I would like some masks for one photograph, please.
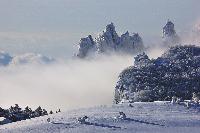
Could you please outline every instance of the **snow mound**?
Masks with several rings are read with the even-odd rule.
[[[127,68],[120,73],[118,82],[117,83],[115,91],[115,99],[116,103],[120,102],[122,99],[126,99],[134,101],[143,101],[170,100],[174,96],[184,99],[192,99],[192,92],[200,92],[200,51],[200,47],[189,45],[187,46],[176,46],[172,47],[168,50],[160,57],[156,59],[149,59],[145,53],[135,56],[135,65]]]

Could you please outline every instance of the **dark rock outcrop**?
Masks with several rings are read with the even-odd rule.
[[[115,27],[113,23],[107,25],[105,31],[101,34],[94,40],[93,40],[91,35],[85,38],[82,38],[78,46],[79,46],[79,51],[78,49],[77,57],[84,58],[95,53],[96,54],[108,54],[114,52],[124,53],[129,54],[136,54],[144,50],[144,47],[142,39],[137,32],[131,35],[130,35],[128,31],[120,36],[117,33],[115,29]]]
[[[96,45],[91,35],[89,35],[89,36],[85,38],[81,38],[79,45],[78,44],[79,47],[77,56],[81,58],[83,58],[87,56],[91,53],[96,51]]]
[[[165,46],[173,46],[179,43],[180,43],[180,39],[175,30],[175,26],[174,23],[172,23],[169,19],[166,24],[163,28],[163,41]]]

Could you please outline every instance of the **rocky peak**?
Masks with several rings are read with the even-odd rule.
[[[85,38],[81,38],[79,45],[78,43],[79,48],[78,51],[79,49],[77,56],[81,58],[82,58],[86,57],[89,53],[91,51],[94,49],[95,49],[95,43],[91,35],[89,35],[89,36]]]
[[[173,23],[169,20],[168,19],[167,23],[163,28],[163,37],[164,37],[168,36],[166,37],[173,36],[176,34],[176,33],[174,25],[174,23]]]
[[[163,28],[163,40],[164,44],[168,46],[172,46],[180,42],[180,39],[178,35],[176,34],[175,27],[174,23],[172,21],[168,20],[166,24]]]
[[[106,32],[113,33],[117,32],[115,31],[115,27],[113,23],[112,22],[106,26]]]
[[[115,51],[117,47],[117,46],[119,43],[120,39],[115,29],[115,27],[113,23],[110,24],[109,23],[106,27],[106,30],[102,32],[104,33],[102,35],[98,35],[100,36],[97,38],[98,51],[100,52]]]
[[[128,30],[127,32],[121,35],[121,40],[126,39],[130,37]]]
[[[82,38],[79,44],[79,50],[77,56],[81,58],[83,58],[87,56],[89,51],[90,52],[101,53],[108,54],[114,52],[121,52],[129,54],[134,54],[140,52],[144,49],[142,38],[140,37],[138,33],[133,33],[135,34],[130,35],[128,31],[120,36],[119,37],[116,31],[113,23],[109,23],[111,24],[108,24],[102,34],[101,34],[94,40],[93,40],[91,35],[85,38]]]
[[[137,53],[142,51],[143,49],[144,51],[144,47],[142,39],[139,35],[138,33],[133,33],[131,36],[128,31],[126,33],[121,35],[120,42],[120,46],[122,51],[126,53],[131,53],[129,54],[133,53]]]

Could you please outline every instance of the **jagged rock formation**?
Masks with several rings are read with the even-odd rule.
[[[6,53],[2,51],[0,51],[0,66],[5,66],[9,64],[12,59],[12,56],[7,53]]]
[[[149,59],[145,53],[139,55],[135,57],[135,65],[127,68],[120,73],[118,82],[117,83],[115,91],[115,102],[117,103],[121,101],[122,99],[136,101],[144,101],[167,100],[171,100],[172,97],[175,96],[185,99],[191,99],[193,92],[200,92],[200,47],[188,45],[189,46],[176,46],[172,47],[161,56],[156,59]]]
[[[167,23],[163,28],[163,41],[165,45],[169,46],[173,46],[180,42],[180,38],[179,37],[176,33],[174,23],[172,23],[172,22],[168,20]]]
[[[138,33],[134,33],[133,35],[130,35],[128,31],[126,33],[121,35],[120,42],[120,46],[119,46],[122,51],[126,51],[128,53],[136,53],[140,52],[144,50],[144,47],[142,39],[139,35]]]
[[[78,44],[79,48],[78,51],[79,51],[77,55],[78,57],[83,58],[87,56],[91,53],[95,51],[96,51],[96,45],[91,35],[89,35],[89,36],[85,38],[81,38],[79,45]]]
[[[142,39],[137,32],[132,35],[130,35],[128,31],[120,36],[117,33],[115,29],[115,27],[113,23],[112,23],[108,25],[107,24],[105,31],[101,34],[94,40],[93,40],[91,35],[85,38],[82,38],[79,44],[79,50],[77,56],[81,58],[87,57],[90,53],[103,53],[108,54],[112,52],[123,52],[129,54],[135,54],[144,50],[144,47]]]
[[[110,24],[106,26],[106,30],[102,32],[104,33],[102,35],[98,35],[100,36],[96,39],[97,41],[97,43],[98,51],[102,53],[103,52],[113,51],[117,50],[117,48],[120,43],[120,38],[117,33],[115,29],[115,27],[113,23]]]

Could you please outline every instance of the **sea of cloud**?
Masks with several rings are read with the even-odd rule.
[[[71,59],[67,61],[58,61],[52,64],[43,65],[39,64],[15,65],[0,68],[0,106],[7,108],[12,105],[16,103],[24,107],[27,105],[35,109],[39,105],[50,110],[54,110],[60,108],[63,110],[85,107],[101,105],[108,105],[112,104],[114,92],[115,85],[119,74],[124,68],[133,64],[133,57],[126,55],[110,55],[108,56],[104,56],[91,60],[87,60]]]
[[[113,100],[115,85],[117,81],[119,73],[125,68],[129,66],[134,64],[134,56],[126,55],[120,55],[113,54],[97,57],[94,59],[83,60],[71,58],[66,61],[60,60],[55,62],[51,64],[36,64],[16,65],[12,65],[5,67],[0,67],[0,106],[7,108],[12,105],[17,103],[23,107],[28,106],[35,108],[39,105],[49,110],[55,110],[59,108],[63,110],[67,110],[77,108],[88,107],[102,105],[111,105],[113,102]],[[197,21],[191,29],[191,31],[189,31],[185,34],[181,35],[182,44],[192,44],[199,45],[200,41],[200,21]],[[156,58],[161,55],[167,49],[161,46],[159,41],[153,47],[149,46],[149,48],[146,52],[150,58]]]

